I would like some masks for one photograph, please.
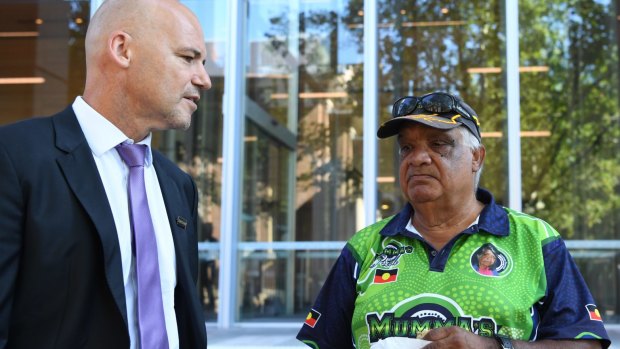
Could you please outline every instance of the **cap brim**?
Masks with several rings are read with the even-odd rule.
[[[463,124],[460,120],[460,115],[457,113],[450,113],[448,114],[443,114],[440,116],[436,114],[420,114],[410,115],[393,118],[387,121],[380,126],[377,132],[377,136],[380,138],[387,138],[398,134],[404,123],[409,122],[421,123],[434,128],[447,130],[455,128]],[[459,118],[454,118],[454,116],[458,116]]]

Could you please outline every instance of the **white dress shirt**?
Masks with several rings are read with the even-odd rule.
[[[135,257],[132,252],[132,237],[129,212],[127,185],[129,170],[114,147],[123,142],[135,143],[121,131],[78,96],[72,106],[85,137],[90,147],[111,208],[117,230],[122,262],[122,268],[126,302],[129,337],[131,342],[130,349],[140,349],[140,342],[138,332],[137,301],[137,290],[135,270]],[[170,348],[175,349],[179,347],[178,332],[174,304],[174,289],[176,285],[176,261],[171,229],[156,172],[152,163],[151,134],[139,143],[147,145],[144,175],[148,203],[156,237],[163,304],[167,334]]]

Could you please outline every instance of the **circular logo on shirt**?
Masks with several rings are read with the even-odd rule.
[[[508,255],[491,243],[486,243],[473,251],[470,258],[471,268],[480,275],[490,277],[498,277],[507,275],[511,271],[512,265],[511,261]]]
[[[474,317],[466,314],[456,301],[449,297],[437,294],[424,293],[405,299],[383,313],[373,312],[365,314],[369,341],[373,343],[381,339],[392,337],[410,337],[415,338],[429,330],[440,327],[455,326],[483,336],[491,337],[498,330],[495,320],[489,317]]]

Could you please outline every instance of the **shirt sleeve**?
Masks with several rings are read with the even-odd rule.
[[[358,265],[347,244],[332,268],[296,338],[310,347],[317,349],[337,348],[341,349],[354,348],[352,335],[351,324],[356,296],[356,282]]]
[[[563,240],[557,239],[543,246],[543,251],[547,284],[547,294],[540,307],[540,322],[538,332],[538,339],[599,339],[604,349],[609,347],[610,341],[605,329],[599,312],[588,288],[573,259],[566,248]]]

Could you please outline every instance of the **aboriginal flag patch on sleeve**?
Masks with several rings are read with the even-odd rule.
[[[596,306],[597,305],[591,304],[587,304],[586,307],[588,311],[589,316],[591,320],[600,321],[602,321],[602,318],[599,311]]]
[[[305,323],[307,325],[313,328],[314,328],[319,319],[321,315],[322,314],[313,309],[311,309],[306,318]]]
[[[374,283],[377,284],[387,283],[394,282],[397,280],[398,269],[385,270],[381,269],[376,269],[376,271],[374,279]]]

